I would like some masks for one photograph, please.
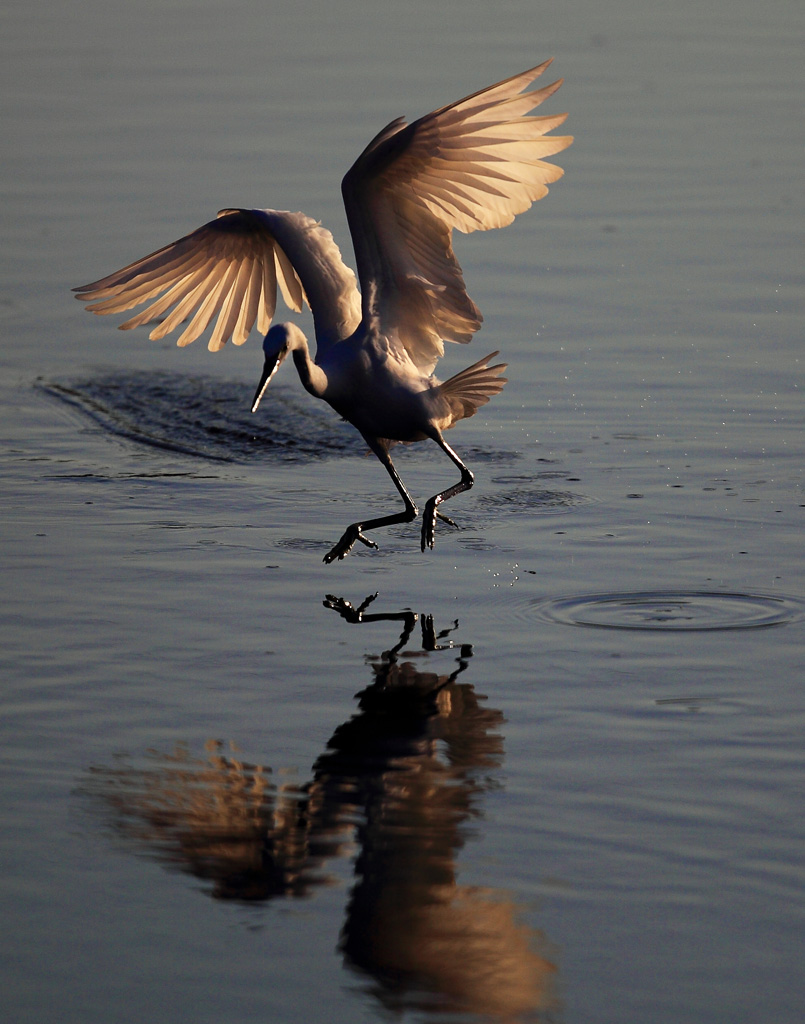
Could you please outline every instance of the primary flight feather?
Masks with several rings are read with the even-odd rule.
[[[488,365],[496,351],[442,384],[432,374],[447,341],[467,343],[483,322],[480,312],[470,298],[452,248],[452,229],[468,232],[505,226],[543,196],[564,171],[544,159],[570,146],[573,137],[549,135],[568,115],[530,116],[530,112],[560,87],[561,80],[537,90],[524,91],[547,67],[550,60],[407,124],[402,117],[390,123],[372,140],[342,180],[342,190],[361,288],[329,232],[305,214],[271,210],[224,209],[215,219],[177,241],[96,282],[74,289],[90,311],[100,314],[117,313],[150,303],[120,326],[122,330],[157,322],[149,337],[162,338],[186,323],[176,343],[186,346],[212,327],[207,347],[218,351],[230,339],[242,345],[255,325],[264,336],[265,368],[253,402],[254,411],[277,367],[290,351],[304,387],[354,425],[386,468],[405,503],[404,512],[351,524],[324,561],[345,558],[357,540],[375,548],[363,531],[414,519],[419,512],[388,455],[392,443],[434,439],[462,472],[459,482],[428,499],[423,516],[421,548],[433,547],[436,519],[452,522],[437,509],[443,501],[472,486],[473,476],[441,433],[475,411],[503,388],[505,364]],[[306,301],[313,315],[317,348],[311,360],[306,337],[294,323],[271,326],[279,289],[288,308],[298,312]]]

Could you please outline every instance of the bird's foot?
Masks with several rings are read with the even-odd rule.
[[[345,558],[350,552],[357,540],[370,548],[378,549],[378,545],[363,534],[361,530],[361,524],[356,523],[349,526],[339,541],[328,553],[323,560],[326,564]]]
[[[423,512],[423,517],[421,535],[421,550],[424,552],[427,546],[433,550],[435,537],[435,526],[438,513],[434,504],[430,501],[428,501]]]
[[[421,536],[421,550],[424,552],[427,546],[433,550],[435,538],[435,527],[437,519],[442,521],[451,526],[456,527],[456,523],[450,518],[438,511],[435,505],[428,501],[424,509]]]

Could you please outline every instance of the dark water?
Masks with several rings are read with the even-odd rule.
[[[275,388],[268,411],[257,423],[249,410],[254,391],[245,384],[204,377],[152,372],[99,373],[85,379],[38,382],[38,388],[47,396],[59,399],[90,417],[101,428],[128,441],[206,460],[230,462],[259,460],[308,461],[332,455],[364,452],[366,447],[357,433],[285,389]]]
[[[803,498],[801,117],[803,12],[799,3],[689,2],[659,9],[628,1],[539,12],[529,5],[300,5],[280,11],[243,1],[234,5],[152,3],[9,9],[2,15],[4,271],[0,287],[2,575],[2,983],[4,1018],[16,1021],[444,1021],[800,1022],[803,1003]],[[338,179],[364,143],[396,114],[414,116],[553,54],[565,83],[550,109],[568,109],[576,140],[548,197],[504,231],[455,239],[470,290],[487,320],[470,358],[499,348],[509,365],[507,389],[449,438],[476,474],[476,487],[450,504],[456,528],[439,525],[435,551],[421,554],[416,523],[377,532],[378,548],[326,567],[321,560],[350,521],[396,508],[386,476],[346,424],[308,398],[287,366],[255,417],[248,410],[262,359],[257,341],[213,357],[197,344],[183,351],[85,314],[68,291],[177,237],[230,204],[302,208],[331,227],[348,255]],[[433,445],[395,449],[395,462],[418,501],[451,482],[453,470]],[[451,351],[448,373],[472,360]]]

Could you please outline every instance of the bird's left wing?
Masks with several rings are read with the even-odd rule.
[[[566,114],[538,117],[526,115],[561,86],[561,79],[537,91],[522,91],[548,67],[549,61],[405,125],[403,118],[390,123],[367,147],[344,178],[342,190],[355,249],[366,319],[376,318],[383,333],[398,337],[422,372],[431,372],[443,350],[443,341],[468,342],[481,323],[481,314],[469,297],[450,241],[453,227],[465,232],[503,227],[548,191],[547,184],[561,177],[563,170],[543,159],[570,146],[572,138],[545,135],[565,121]]]
[[[178,339],[180,347],[192,343],[216,319],[207,347],[216,352],[231,337],[236,345],[244,343],[256,321],[261,332],[266,333],[275,311],[278,286],[289,309],[300,312],[303,301],[308,301],[323,335],[343,336],[353,330],[359,318],[355,277],[341,260],[340,253],[329,232],[304,214],[282,211],[230,209],[220,211],[217,218],[167,246],[98,281],[75,289],[79,300],[93,303],[86,308],[97,314],[117,313],[158,298],[120,326],[125,330],[159,320],[149,337],[161,339],[186,320],[190,321]]]

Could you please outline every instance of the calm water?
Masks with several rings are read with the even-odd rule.
[[[579,4],[541,10],[530,4],[323,4],[88,2],[81,6],[10,4],[1,16],[4,267],[0,288],[2,481],[2,989],[6,1020],[18,1022],[343,1021],[800,1022],[803,1003],[803,550],[802,176],[803,14],[799,0]],[[510,365],[507,390],[449,438],[476,471],[477,488],[456,500],[434,552],[420,555],[415,525],[380,532],[380,548],[325,567],[321,557],[359,513],[395,508],[386,476],[343,423],[310,401],[288,369],[254,418],[247,407],[262,361],[257,341],[213,358],[200,343],[183,351],[85,314],[68,291],[181,235],[227,205],[300,208],[324,221],[350,252],[337,184],[359,149],[394,115],[417,115],[552,55],[565,84],[549,109],[568,110],[576,144],[560,158],[567,175],[508,230],[455,240],[471,293],[487,318],[471,357],[499,348]],[[439,452],[415,445],[397,461],[415,496],[427,497],[453,476]],[[448,373],[471,361],[455,346]]]

